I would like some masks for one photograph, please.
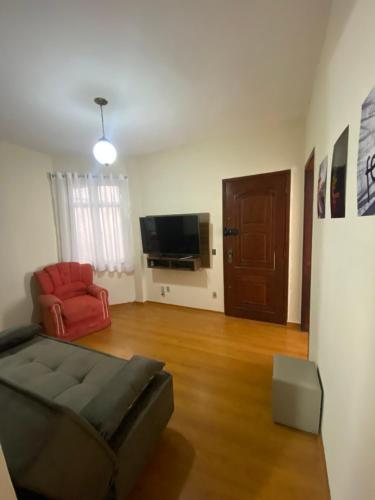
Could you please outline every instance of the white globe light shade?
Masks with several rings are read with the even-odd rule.
[[[94,145],[93,152],[95,158],[100,164],[105,165],[110,165],[114,163],[117,157],[117,152],[115,148],[107,139],[101,139]]]

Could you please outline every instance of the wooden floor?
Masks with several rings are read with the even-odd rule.
[[[167,369],[174,376],[175,412],[149,464],[145,469],[128,500],[324,500],[329,498],[320,438],[274,424],[271,419],[271,396],[272,354],[285,353],[305,358],[307,351],[307,335],[292,329],[243,319],[227,317],[223,314],[151,303],[141,304],[128,304],[112,307],[113,326],[108,329],[79,340],[81,344],[122,357],[128,358],[135,353],[164,360]]]

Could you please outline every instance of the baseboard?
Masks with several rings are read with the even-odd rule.
[[[290,329],[301,331],[301,325],[300,323],[292,322],[287,322],[287,327]]]
[[[170,307],[179,308],[198,311],[213,312],[211,313],[225,314],[224,311],[209,309],[190,306],[186,306],[177,304],[173,304],[159,301],[149,300],[142,301],[135,300],[135,301],[126,303],[128,304],[132,303],[133,304],[143,305],[148,303],[153,304],[161,305]],[[301,324],[294,322],[287,322],[286,327],[293,330],[301,331]],[[110,306],[113,307],[120,305],[124,304],[114,304]],[[305,331],[301,333],[306,333]]]
[[[322,467],[322,471],[324,478],[324,480],[329,497],[330,498],[331,498],[329,482],[327,466],[326,463],[324,446],[322,434],[320,434],[318,440],[319,438],[320,458]]]
[[[223,311],[201,308],[190,306],[185,306],[181,305],[162,302],[156,301],[148,300],[144,302],[138,302],[141,304],[145,304],[147,303],[154,304],[171,307],[174,308],[185,309],[197,311],[211,312],[213,313],[225,315]]]

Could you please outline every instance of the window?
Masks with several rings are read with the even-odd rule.
[[[60,256],[61,260],[68,261],[89,262],[99,271],[107,270],[120,272],[125,271],[129,272],[133,270],[132,237],[127,177],[81,175],[73,173],[61,174],[51,174],[52,191],[54,201]]]

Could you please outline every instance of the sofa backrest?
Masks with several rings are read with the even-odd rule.
[[[52,294],[63,300],[65,300],[79,295],[83,295],[87,293],[87,287],[93,283],[93,270],[91,264],[82,264],[75,262],[63,262],[47,266],[41,271],[35,272],[35,276],[43,294]]]

